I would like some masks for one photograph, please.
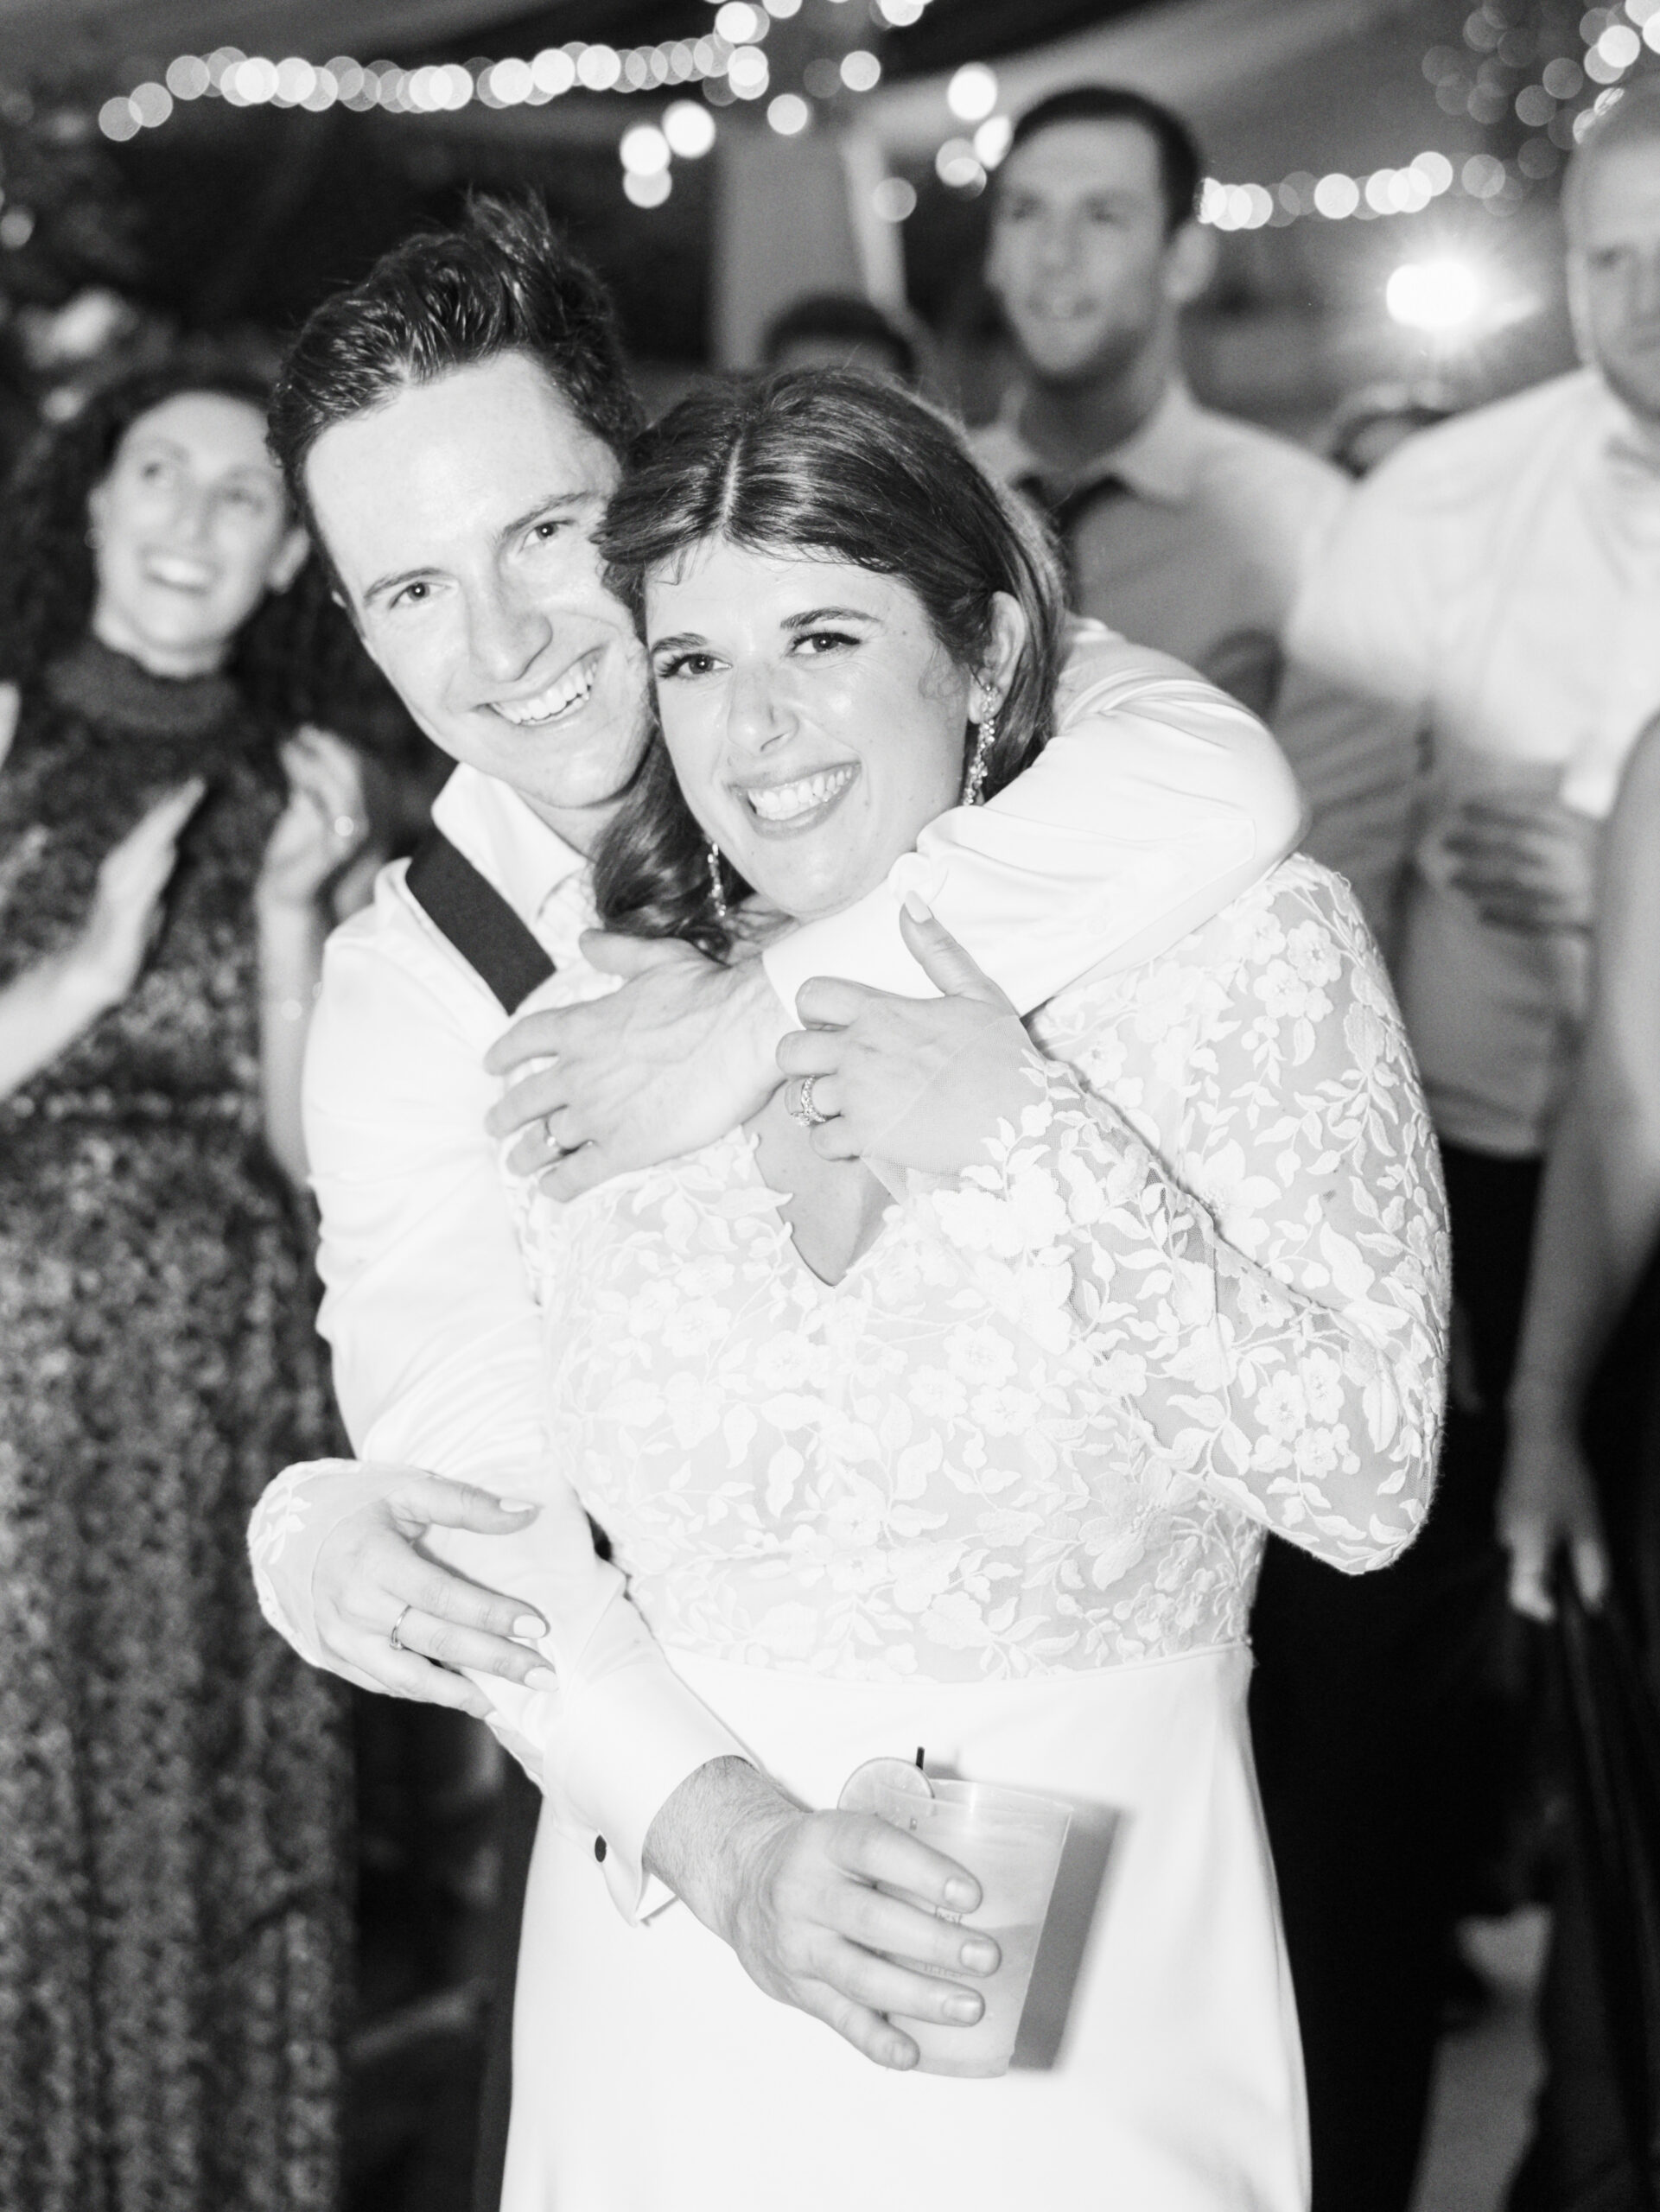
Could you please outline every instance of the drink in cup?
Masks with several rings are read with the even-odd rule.
[[[964,1925],[990,1936],[1001,1949],[1001,1966],[989,1978],[959,1973],[945,1976],[981,1992],[986,2006],[979,2022],[970,2027],[893,2016],[919,2047],[921,2071],[947,2075],[980,2077],[1002,2075],[1008,2068],[1071,1816],[1067,1805],[1042,1796],[987,1783],[928,1778],[926,1794],[877,1780],[868,1797],[870,1809],[962,1866],[980,1882],[983,1902]]]

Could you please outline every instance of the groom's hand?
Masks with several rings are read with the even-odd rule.
[[[689,1776],[658,1811],[646,1840],[645,1861],[736,1955],[753,1980],[769,1995],[819,2018],[877,2065],[903,2071],[917,2064],[919,2047],[887,2014],[966,2026],[981,2018],[984,1999],[972,1984],[995,1972],[1002,1960],[995,1940],[957,1923],[981,1902],[979,1885],[963,1867],[870,1813],[806,1811],[744,1759],[715,1759]]]
[[[485,1058],[490,1073],[510,1077],[529,1059],[553,1062],[513,1081],[488,1116],[489,1134],[499,1140],[523,1132],[509,1159],[517,1172],[538,1173],[544,1189],[566,1200],[621,1172],[657,1163],[715,1141],[760,1109],[780,1082],[774,1051],[792,1021],[756,957],[723,968],[683,944],[590,932],[583,940],[584,954],[595,967],[624,978],[621,989],[601,1000],[527,1014],[504,1033]]]

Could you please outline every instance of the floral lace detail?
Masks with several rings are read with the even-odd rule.
[[[527,1262],[548,1321],[554,1433],[582,1501],[607,1529],[644,1618],[664,1642],[740,1662],[855,1679],[1001,1677],[1150,1660],[1243,1638],[1265,1526],[1351,1570],[1384,1563],[1421,1522],[1434,1462],[1444,1344],[1447,1243],[1433,1142],[1395,1007],[1347,891],[1312,863],[1292,861],[1148,968],[1065,991],[1034,1020],[1034,1104],[955,1181],[915,1179],[840,1285],[825,1287],[802,1263],[743,1133],[559,1206],[536,1198],[526,1212]]]

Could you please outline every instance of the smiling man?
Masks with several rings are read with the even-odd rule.
[[[347,1426],[365,1460],[289,1470],[256,1515],[251,1546],[266,1613],[306,1656],[367,1688],[488,1713],[488,1699],[460,1673],[557,1681],[564,1716],[545,1786],[595,1852],[620,1909],[640,1910],[649,1834],[718,1858],[747,1790],[740,1748],[680,1683],[594,1542],[564,1470],[550,1463],[539,1329],[487,1117],[500,1090],[483,1064],[537,976],[571,952],[592,912],[585,859],[639,765],[650,725],[648,671],[626,613],[607,590],[591,536],[638,421],[601,290],[533,211],[479,202],[455,230],[411,240],[313,317],[292,351],[273,412],[272,442],[365,643],[422,727],[459,765],[436,805],[429,857],[383,872],[373,905],[332,939],[308,1070],[308,1137],[321,1218],[322,1319]],[[552,1112],[585,1179],[694,1149],[756,1110],[781,1081],[774,1054],[805,981],[826,973],[923,995],[929,988],[899,936],[900,899],[915,889],[1024,1007],[1093,963],[1150,957],[1251,882],[1295,840],[1301,806],[1286,766],[1256,722],[1188,671],[1096,630],[1078,640],[1062,690],[1062,728],[1034,766],[990,804],[947,814],[862,905],[725,969],[683,947],[612,942],[601,957],[629,982],[603,1003],[526,1014],[506,1054],[557,1053],[552,1076],[525,1076],[506,1122]],[[547,1621],[493,1592],[532,1576]],[[431,854],[461,904],[435,920]]]
[[[1256,426],[1198,404],[1181,373],[1180,321],[1214,274],[1217,234],[1196,219],[1202,157],[1191,128],[1174,111],[1131,89],[1085,84],[1055,92],[1021,116],[994,181],[987,277],[1021,365],[999,419],[976,435],[976,452],[989,471],[1032,499],[1052,519],[1067,562],[1072,605],[1123,634],[1184,660],[1269,721],[1290,759],[1312,810],[1303,849],[1348,877],[1387,950],[1411,760],[1405,726],[1378,728],[1375,707],[1325,674],[1300,667],[1286,652],[1285,628],[1299,588],[1349,494],[1346,479],[1326,461]]]

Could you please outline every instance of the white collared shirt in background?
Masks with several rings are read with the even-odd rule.
[[[306,1138],[321,1217],[322,1331],[333,1348],[336,1392],[355,1449],[365,1461],[424,1468],[541,1504],[536,1522],[509,1539],[434,1529],[432,1552],[488,1586],[512,1586],[514,1560],[532,1562],[563,1708],[546,1781],[567,1821],[607,1839],[605,1875],[620,1910],[641,1910],[643,1840],[658,1808],[697,1765],[741,1748],[675,1676],[625,1594],[621,1575],[596,1558],[580,1503],[548,1451],[542,1334],[485,1114],[500,1090],[481,1062],[510,1017],[408,893],[401,862],[382,872],[373,903],[330,938],[306,1066]],[[866,901],[776,944],[765,957],[785,1004],[809,975],[837,973],[894,991],[932,992],[898,937],[899,901],[913,887],[1025,1011],[1096,965],[1129,966],[1168,947],[1256,880],[1296,842],[1301,805],[1283,758],[1254,718],[1188,672],[1090,625],[1075,638],[1059,702],[1063,726],[1032,769],[986,806],[941,817]],[[588,912],[585,866],[508,786],[461,766],[439,795],[434,819],[559,961],[569,957]],[[279,1477],[256,1512],[250,1543],[266,1616],[310,1662],[326,1664],[312,1613],[310,1570],[327,1527],[372,1496],[377,1477],[330,1475],[328,1464]]]
[[[1285,643],[1291,610],[1352,493],[1351,481],[1329,461],[1260,428],[1200,406],[1178,380],[1139,430],[1070,478],[1057,480],[1019,431],[1019,390],[999,421],[975,435],[974,446],[983,467],[1011,486],[1041,479],[1049,502],[1108,480],[1121,488],[1086,505],[1066,536],[1079,609],[1131,639],[1186,661],[1267,720],[1292,763],[1311,810],[1302,849],[1351,880],[1375,931],[1388,949],[1393,871],[1377,868],[1379,850],[1392,855],[1404,830],[1404,786],[1384,808],[1381,835],[1377,793],[1351,788],[1358,733],[1375,721],[1375,710],[1341,685],[1296,664]]]
[[[1559,793],[1566,804],[1600,821],[1610,811],[1622,766],[1642,726],[1660,707],[1660,457],[1596,372],[1581,370],[1412,438],[1358,490],[1299,601],[1289,638],[1295,656],[1376,702],[1336,772],[1353,791],[1372,793],[1382,843],[1376,866],[1403,867],[1396,979],[1437,1128],[1448,1141],[1499,1157],[1530,1157],[1543,1150],[1577,1048],[1588,984],[1589,945],[1581,932],[1529,933],[1485,924],[1472,900],[1451,887],[1445,833],[1464,799],[1506,790]],[[1392,800],[1404,781],[1417,802],[1409,817]]]

